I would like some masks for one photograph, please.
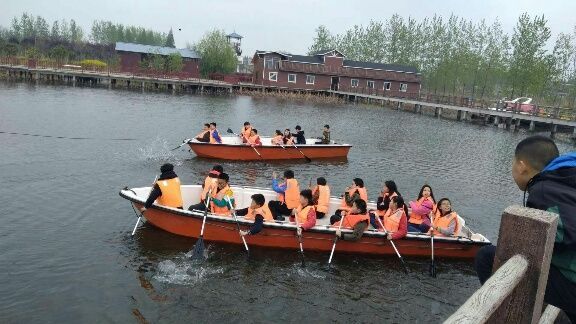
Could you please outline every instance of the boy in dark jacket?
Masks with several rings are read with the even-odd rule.
[[[551,139],[541,136],[532,136],[521,141],[516,148],[512,168],[512,175],[519,188],[529,195],[525,203],[526,207],[549,211],[559,215],[559,219],[544,301],[565,311],[572,323],[576,323],[576,151],[559,157],[558,148]],[[482,284],[491,276],[496,246],[488,246],[479,250],[475,262],[476,271]]]
[[[305,138],[304,131],[300,128],[302,127],[298,125],[295,127],[296,133],[293,133],[292,136],[296,139],[295,143],[298,144],[306,144],[306,140]]]

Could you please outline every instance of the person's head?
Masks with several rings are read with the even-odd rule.
[[[367,205],[365,200],[358,198],[354,200],[351,209],[351,213],[354,214],[366,214],[367,212]]]
[[[449,199],[447,198],[443,198],[439,200],[437,204],[437,208],[441,213],[442,217],[443,216],[451,212],[452,211],[451,207],[451,203]]]
[[[301,130],[301,126],[299,125],[298,125],[295,127],[296,131],[300,131]]]
[[[399,208],[403,208],[405,204],[403,198],[400,196],[395,196],[390,199],[389,209],[390,208],[393,210],[395,210]]]
[[[244,129],[248,129],[251,125],[247,120],[245,123],[244,121]]]
[[[255,194],[251,196],[252,201],[251,202],[250,208],[255,209],[262,207],[265,203],[265,197],[261,194]]]
[[[547,137],[537,135],[529,137],[523,140],[516,146],[515,153],[512,164],[512,175],[519,189],[526,190],[526,188],[530,179],[540,172],[554,159],[559,156],[559,151],[553,140]]]
[[[324,131],[329,131],[330,130],[330,126],[327,124],[325,125],[324,126]]]
[[[212,168],[212,170],[217,171],[219,174],[224,172],[223,167],[220,165],[214,165]]]
[[[284,171],[283,175],[285,179],[293,179],[294,177],[294,172],[291,170],[288,170]]]
[[[305,206],[313,205],[313,201],[312,192],[310,189],[305,189],[300,192],[300,203],[302,207],[307,207]]]
[[[363,188],[364,187],[364,183],[362,179],[358,178],[354,178],[353,181],[352,185],[359,188]]]
[[[284,132],[284,136],[291,137],[291,133],[290,129],[285,129]]]
[[[275,132],[275,136],[282,136],[283,135],[281,131],[280,130],[276,130]]]
[[[394,181],[390,180],[384,182],[383,192],[386,193],[392,194],[393,193],[398,193],[397,188],[397,187]]]
[[[228,174],[224,173],[221,173],[218,177],[218,189],[221,189],[225,188],[228,184],[229,180],[229,178]]]
[[[211,122],[209,125],[211,126],[209,126],[211,130],[212,130],[216,129],[216,125],[217,126],[215,122]]]
[[[326,179],[324,177],[321,177],[317,178],[317,185],[321,185],[325,186],[327,183]]]
[[[257,129],[254,129],[254,127],[251,131],[251,136],[254,136],[258,134],[258,133]]]
[[[170,163],[164,163],[160,168],[161,173],[170,172],[174,170],[174,166]]]
[[[435,200],[431,186],[427,184],[426,184],[422,186],[418,196],[418,200],[419,199],[423,197],[427,198],[430,197],[434,200]]]
[[[208,130],[210,128],[210,124],[209,123],[205,123],[203,127],[203,130]]]

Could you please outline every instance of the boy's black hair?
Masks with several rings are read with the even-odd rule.
[[[275,133],[277,135],[283,135],[283,134],[280,130],[276,130]]]
[[[314,204],[313,201],[312,191],[309,189],[305,189],[300,192],[300,196],[301,196],[307,199],[308,200],[308,204],[309,206]]]
[[[320,177],[318,178],[317,179],[317,185],[326,185],[327,183],[326,179],[324,177]]]
[[[227,182],[229,182],[229,177],[227,173],[221,173],[218,178],[218,179],[222,179],[226,181]]]
[[[211,122],[210,125],[214,125],[216,128],[217,124],[215,122]]]
[[[362,199],[360,198],[356,198],[353,203],[357,205],[356,206],[359,210],[361,215],[362,214],[366,214],[367,212],[367,206],[366,202]]]
[[[358,187],[362,188],[364,187],[364,183],[362,179],[358,178],[354,178],[353,181]]]
[[[554,159],[560,155],[557,147],[553,140],[547,137],[539,135],[526,138],[517,144],[515,151],[515,156],[517,160],[521,160],[527,163],[531,167],[538,171],[542,170]]]
[[[259,134],[258,133],[257,129],[253,128],[252,130],[255,134]]]
[[[251,196],[251,198],[257,205],[262,206],[265,204],[265,197],[261,194],[255,194]]]
[[[324,128],[330,129],[330,127],[327,123],[325,126],[324,124]]]
[[[301,130],[301,126],[299,125],[298,125],[294,128],[297,130]]]
[[[247,120],[245,123],[244,121],[244,126],[246,126],[250,125],[250,124]]]
[[[288,170],[284,171],[284,178],[289,179],[295,178],[294,177],[294,172],[291,170]]]
[[[210,124],[208,123],[206,123],[203,125],[209,128],[210,126]]]
[[[224,170],[222,166],[220,165],[214,165],[212,168],[212,170],[217,171],[220,173],[223,173]]]

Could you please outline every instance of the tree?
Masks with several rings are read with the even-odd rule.
[[[50,36],[50,37],[53,41],[60,40],[61,38],[59,23],[57,20],[55,20],[52,25]]]
[[[172,28],[171,28],[166,38],[166,40],[164,46],[168,47],[175,48],[175,44],[173,34]]]
[[[228,43],[224,31],[220,30],[214,30],[207,32],[199,42],[192,47],[201,57],[200,71],[203,76],[206,77],[210,74],[215,72],[227,74],[236,71],[237,61],[238,63],[236,54],[232,46]]]
[[[54,47],[49,51],[49,56],[53,59],[57,60],[56,61],[59,65],[64,63],[68,58],[70,55],[70,53],[63,45],[59,45]]]
[[[78,43],[82,41],[83,39],[83,31],[81,27],[77,25],[74,19],[70,19],[69,36],[69,41],[74,43]]]
[[[325,25],[320,25],[316,30],[316,36],[314,39],[313,45],[309,48],[308,53],[310,56],[313,53],[323,50],[333,49],[334,44],[334,40],[332,36],[328,30]]]
[[[183,66],[184,66],[182,57],[180,53],[171,53],[166,59],[166,70],[169,72],[178,72],[182,70]]]

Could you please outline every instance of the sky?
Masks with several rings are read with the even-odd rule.
[[[243,55],[252,56],[256,50],[281,50],[297,54],[305,54],[313,41],[315,30],[319,25],[324,25],[333,33],[341,33],[355,25],[367,25],[370,20],[383,21],[394,14],[419,20],[436,14],[447,17],[451,14],[477,22],[484,19],[489,23],[499,18],[505,31],[511,34],[519,16],[525,12],[531,15],[545,15],[552,32],[551,44],[559,32],[573,33],[576,23],[576,0],[413,0],[409,1],[335,0],[292,0],[288,1],[268,0],[171,0],[167,1],[133,0],[100,0],[96,1],[64,0],[37,1],[25,0],[2,0],[0,6],[0,26],[9,27],[12,17],[19,16],[24,12],[44,17],[50,24],[55,20],[75,19],[88,35],[94,20],[108,20],[126,25],[134,25],[166,32],[173,27],[176,46],[183,47],[188,43],[195,43],[209,30],[220,29],[228,33],[235,32],[245,37],[242,41]]]

